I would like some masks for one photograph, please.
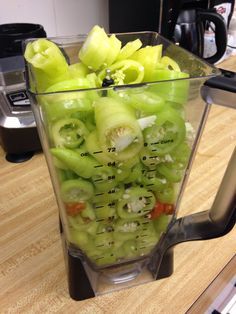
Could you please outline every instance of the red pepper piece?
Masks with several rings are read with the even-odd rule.
[[[151,219],[155,219],[159,217],[159,216],[165,212],[165,205],[163,203],[157,202],[154,207],[150,214],[151,214]]]
[[[157,202],[154,207],[150,213],[151,217],[152,220],[157,218],[161,215],[163,214],[170,215],[174,213],[174,206],[173,204],[169,204],[165,203]]]
[[[69,203],[65,204],[66,208],[67,214],[71,216],[75,216],[80,213],[80,212],[86,208],[86,207],[85,203],[81,202],[77,202],[79,203]]]
[[[174,213],[174,205],[172,204],[164,204],[164,211],[166,215],[170,215]]]

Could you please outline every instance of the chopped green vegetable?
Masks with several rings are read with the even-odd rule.
[[[28,63],[31,91],[41,92],[36,97],[49,141],[51,159],[57,174],[59,196],[68,225],[67,241],[82,251],[98,268],[152,254],[162,233],[166,231],[170,219],[168,215],[173,215],[176,208],[177,190],[184,177],[195,133],[185,116],[185,104],[189,96],[189,77],[175,59],[165,54],[163,45],[145,46],[138,37],[122,45],[121,35],[107,35],[103,28],[96,25],[92,28],[84,42],[79,44],[80,51],[73,51],[72,61],[67,56],[71,47],[62,52],[58,45],[47,39],[36,39],[26,46],[25,57]],[[102,89],[105,77],[111,86]]]

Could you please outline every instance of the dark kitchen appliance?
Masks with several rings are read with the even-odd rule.
[[[6,154],[6,160],[13,162],[21,162],[30,158],[31,158],[35,151],[41,150],[41,147],[36,127],[34,118],[26,92],[24,70],[25,72],[25,66],[22,54],[22,41],[29,38],[46,37],[46,33],[42,26],[37,24],[23,23],[18,23],[14,24],[4,24],[0,25],[0,142]]]
[[[176,215],[190,169],[210,107],[213,102],[236,108],[235,93],[235,74],[230,72],[221,72],[192,54],[168,41],[154,32],[117,34],[123,45],[127,42],[139,38],[145,46],[162,44],[163,56],[176,59],[181,70],[188,74],[186,78],[126,85],[45,93],[37,93],[37,83],[30,63],[26,63],[28,80],[27,87],[58,203],[61,226],[62,243],[64,247],[70,295],[74,300],[82,300],[110,292],[170,276],[173,270],[173,246],[183,241],[211,239],[225,235],[233,228],[236,218],[236,150],[232,156],[217,194],[210,210],[193,214],[177,219]],[[86,36],[52,39],[64,52],[70,61],[77,60],[78,53]],[[129,107],[133,100],[135,106],[141,101],[141,112],[145,113],[145,106],[150,120],[151,133],[145,131],[145,125],[141,135],[136,123],[138,112]],[[153,197],[166,202],[174,202],[172,209],[164,215],[153,217],[150,211],[153,203]],[[151,94],[164,100],[165,104],[164,108],[155,108],[156,116],[151,115],[153,108],[142,104],[143,96]],[[68,131],[71,139],[76,125],[80,128],[85,124],[89,130],[84,142],[66,143]],[[168,169],[164,173],[161,164],[172,162],[174,157],[179,168],[175,175],[182,174],[178,179],[168,177]],[[180,142],[184,135],[180,115],[185,121],[186,137],[181,147]],[[73,205],[80,206],[80,212],[75,212]],[[166,113],[161,117],[162,109]],[[173,113],[168,116],[168,110]],[[75,122],[76,116],[80,122]]]
[[[163,1],[159,0],[144,1],[140,0],[136,1],[128,0],[119,1],[113,0],[109,0],[109,30],[112,34],[114,32],[151,31],[155,31],[197,55],[203,58],[204,44],[204,32],[210,23],[215,29],[216,53],[206,60],[211,63],[214,63],[222,57],[226,50],[227,38],[227,27],[221,15],[217,13],[212,7],[212,1],[206,0],[192,1],[194,0],[183,0],[179,1],[167,0]]]
[[[188,50],[201,57],[203,57],[204,53],[204,37],[207,26],[206,25],[210,25],[211,23],[215,26],[209,26],[214,28],[216,51],[214,55],[205,59],[208,62],[213,64],[219,60],[224,54],[226,50],[227,44],[227,28],[223,17],[213,10],[209,9],[205,10],[201,9],[185,9],[180,11],[175,28],[174,35],[174,40],[182,47]]]

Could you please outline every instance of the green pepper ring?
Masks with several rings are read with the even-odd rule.
[[[162,156],[174,150],[185,138],[186,132],[185,123],[183,119],[177,114],[172,110],[166,110],[159,113],[157,117],[155,125],[151,127],[144,130],[144,139],[145,143],[144,144],[150,151],[158,156],[158,155]],[[176,136],[172,139],[163,137],[162,139],[158,139],[158,132],[163,132],[162,128],[166,124],[164,123],[169,123],[173,125],[176,129]]]

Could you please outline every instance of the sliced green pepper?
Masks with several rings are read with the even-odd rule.
[[[160,201],[162,203],[174,204],[176,200],[176,193],[175,188],[173,184],[167,184],[164,189],[160,189],[154,192],[155,195],[158,201]]]
[[[121,48],[121,41],[117,38],[115,34],[112,34],[109,38],[110,49],[108,54],[104,62],[105,64],[105,66],[109,66],[114,63],[114,62],[117,58],[120,52]]]
[[[86,202],[86,206],[85,209],[82,210],[80,214],[81,216],[81,217],[90,219],[91,220],[95,220],[96,218],[95,211],[91,204],[88,202]]]
[[[57,45],[47,39],[41,38],[27,44],[24,56],[27,61],[31,66],[31,74],[32,84],[30,85],[35,85],[38,92],[45,92],[45,87],[53,84],[56,82],[60,82],[61,79],[68,79],[70,76],[67,62],[64,56]]]
[[[117,250],[115,253],[114,250],[107,250],[106,252],[102,252],[102,254],[96,254],[93,249],[90,254],[88,256],[94,261],[97,266],[106,266],[111,264],[111,265],[117,262]]]
[[[83,89],[91,88],[91,85],[87,78],[74,78],[73,79],[63,80],[52,85],[46,89],[46,93],[51,93],[59,91],[69,91]]]
[[[139,233],[139,237],[137,240],[137,250],[138,250],[140,255],[142,256],[143,255],[149,254],[151,249],[158,243],[159,238],[159,234],[157,234],[153,224],[151,221],[148,225],[147,223],[145,230],[143,230]]]
[[[143,89],[134,89],[129,93],[130,99],[130,105],[142,113],[140,114],[143,115],[156,114],[164,108],[165,100],[156,94],[156,93],[148,91],[144,91]]]
[[[150,169],[149,168],[145,169],[143,169],[142,174],[141,181],[145,188],[146,188],[153,191],[161,190],[165,189],[168,181],[167,180],[164,176],[157,174],[156,170],[156,166],[155,168],[155,171],[150,171]]]
[[[150,87],[150,90],[155,91],[153,92],[157,93],[166,100],[169,101],[182,104],[185,104],[187,101],[189,93],[189,80],[186,78],[189,78],[189,74],[182,72],[175,71],[166,69],[155,69],[153,73],[153,78],[149,81],[153,82],[155,81],[156,83]],[[159,81],[168,81],[166,82],[158,82]]]
[[[168,215],[161,214],[158,218],[153,220],[153,224],[155,229],[157,233],[157,234],[161,234],[161,233],[166,231],[167,230],[168,222],[169,224],[169,219]]]
[[[78,177],[78,175],[76,173],[69,169],[63,169],[65,170],[61,170],[63,171],[63,175],[64,179],[63,181],[73,179],[77,179]]]
[[[116,176],[112,168],[107,166],[103,166],[103,165],[98,164],[94,167],[94,171],[92,175],[91,176],[91,180],[98,191],[106,191],[110,190],[117,185],[117,181]]]
[[[52,94],[40,96],[38,100],[41,105],[42,103],[42,111],[47,120],[51,122],[60,119],[67,117],[70,118],[71,114],[78,113],[82,113],[87,116],[93,110],[92,105],[92,101],[86,96],[85,92],[76,93],[71,91],[71,93],[67,92],[67,93]]]
[[[160,163],[161,163],[161,156],[158,154],[157,153],[155,148],[150,149],[145,146],[148,146],[148,143],[144,143],[145,147],[143,147],[139,154],[141,162],[147,167],[150,168],[150,173],[153,168],[155,170],[157,165]]]
[[[184,169],[186,166],[189,160],[191,152],[191,149],[188,143],[184,142],[181,143],[181,144],[172,151],[171,156],[174,162],[178,163],[178,168],[180,169]]]
[[[103,28],[100,27],[96,25],[92,29],[89,33],[79,52],[79,58],[84,64],[88,66],[88,68],[93,70],[95,71],[97,70],[104,64],[108,54],[110,50],[110,44],[109,39]]]
[[[144,67],[144,80],[145,82],[149,82],[152,78],[154,70],[156,66],[156,63],[160,61],[161,59],[162,49],[162,45],[158,45],[154,46],[147,46],[136,51],[130,58],[141,63]]]
[[[112,249],[114,244],[113,237],[112,233],[99,233],[101,234],[97,234],[94,240],[95,244],[95,246],[99,249],[103,250]]]
[[[120,217],[121,218],[126,219],[135,218],[146,215],[147,213],[151,211],[154,206],[155,202],[155,196],[150,192],[147,189],[138,187],[132,187],[128,189],[124,192],[123,199],[121,199],[118,203],[117,208],[117,212]]]
[[[83,122],[78,119],[66,118],[67,119],[62,119],[55,122],[52,126],[52,136],[54,144],[57,147],[75,148],[79,146],[84,140],[85,137],[88,133],[88,131],[83,123]]]
[[[147,228],[147,226],[150,222],[150,220],[142,217],[134,219],[121,219],[117,220],[114,226],[114,233],[113,235],[115,240],[119,240],[123,242],[132,239],[136,239],[143,230]]]
[[[162,175],[170,182],[179,182],[182,180],[183,176],[183,169],[182,167],[180,168],[178,163],[172,162],[168,163],[162,163],[157,166],[157,171]]]
[[[73,171],[80,176],[84,178],[89,178],[93,175],[97,165],[98,165],[96,160],[95,160],[82,150],[73,151],[73,150],[65,148],[51,148],[51,152],[53,156],[54,156],[66,165],[69,169]]]
[[[90,237],[88,233],[84,231],[80,231],[73,229],[70,230],[69,241],[79,246],[82,250],[86,250],[87,246],[89,245],[91,241]]]
[[[133,60],[120,60],[122,61],[118,61],[110,66],[109,67],[111,77],[114,81],[115,86],[116,85],[135,84],[140,83],[143,81],[144,73],[144,68],[141,63],[138,62]],[[101,81],[102,82],[106,76],[107,70],[108,69],[103,69],[98,75],[98,76]]]
[[[151,127],[144,130],[144,138],[146,147],[153,153],[160,155],[164,155],[171,152],[174,148],[178,146],[185,138],[186,131],[185,127],[185,123],[182,117],[179,116],[174,110],[168,109],[169,110],[164,110],[158,114],[155,124]]]
[[[95,203],[106,203],[104,202],[110,203],[110,202],[118,200],[122,196],[124,192],[124,188],[121,184],[121,186],[117,185],[119,186],[115,186],[112,188],[104,191],[100,191],[96,189],[96,187],[95,186],[95,191],[93,201]]]
[[[98,139],[98,135],[96,130],[93,130],[86,138],[85,144],[87,149],[91,156],[92,156],[99,162],[104,165],[108,165],[109,163],[113,163],[114,160],[107,154],[103,151],[100,144]]]
[[[128,177],[125,178],[123,182],[126,183],[140,182],[141,180],[142,174],[142,170],[143,168],[140,162],[138,163],[131,168],[130,173],[128,176]]]
[[[114,207],[112,206],[108,206],[111,204],[109,203],[101,203],[103,202],[94,204],[94,210],[96,217],[99,221],[102,220],[112,219],[116,217],[116,211]]]
[[[95,119],[97,127],[99,143],[100,143],[102,150],[105,153],[113,159],[122,161],[131,159],[136,156],[143,144],[143,138],[141,130],[136,119],[133,111],[126,105],[120,102],[113,98],[105,97],[101,97],[95,104]]]
[[[170,70],[176,71],[177,72],[181,72],[180,68],[176,61],[175,61],[171,58],[167,56],[163,56],[160,61],[163,65]]]
[[[86,77],[86,76],[89,72],[89,70],[87,66],[80,62],[76,62],[78,63],[71,64],[68,69],[72,77],[72,78],[85,77]]]
[[[94,220],[93,221],[85,222],[83,218],[79,215],[73,217],[71,216],[67,216],[70,229],[73,229],[80,232],[81,231],[85,232],[92,236],[96,235],[100,223]]]
[[[123,60],[127,59],[131,56],[142,46],[142,41],[141,43],[140,39],[136,39],[132,41],[130,41],[122,47],[118,55],[117,60]]]
[[[125,258],[129,258],[130,259],[135,258],[139,256],[140,256],[140,252],[137,247],[137,241],[135,239],[131,239],[127,241],[123,244],[122,248],[123,248]]]
[[[70,203],[88,200],[93,197],[94,193],[94,189],[92,184],[89,182],[85,180],[79,179],[70,179],[72,180],[67,180],[63,182],[62,181],[61,188],[60,186],[62,200],[66,203]]]

